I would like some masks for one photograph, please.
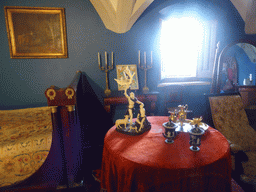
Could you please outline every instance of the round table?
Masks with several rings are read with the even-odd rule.
[[[111,192],[119,191],[126,192],[160,191],[158,192],[169,191],[183,192],[192,191],[198,192],[207,191],[231,191],[231,157],[229,144],[226,138],[218,131],[210,127],[208,129],[202,137],[200,151],[194,152],[189,149],[189,133],[181,132],[175,137],[173,145],[165,143],[165,139],[162,134],[164,131],[162,124],[168,121],[168,116],[153,116],[147,117],[151,125],[151,130],[140,135],[136,136],[130,136],[117,132],[114,125],[107,133],[104,140],[101,174],[101,188]]]

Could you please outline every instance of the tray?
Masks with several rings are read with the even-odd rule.
[[[178,128],[176,128],[176,132],[187,132],[193,128],[191,124],[190,126],[190,121],[186,121],[182,123],[184,124],[183,125],[181,128],[180,123],[180,122],[174,124],[178,126]],[[209,127],[210,126],[202,122],[202,125],[199,126],[204,129],[206,131]]]

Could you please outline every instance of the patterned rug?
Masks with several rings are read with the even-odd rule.
[[[6,186],[18,183],[29,177],[39,169],[45,160],[49,152],[51,146],[52,138],[52,132],[51,109],[47,107],[41,107],[37,108],[32,108],[13,110],[0,110],[0,187]]]

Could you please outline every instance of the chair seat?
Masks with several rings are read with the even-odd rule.
[[[250,126],[243,104],[240,94],[224,95],[210,95],[209,98],[211,113],[214,125],[214,127],[222,133],[229,141],[231,149],[232,155],[232,166],[233,170],[239,172],[239,174],[246,175],[248,178],[256,176],[256,131]]]

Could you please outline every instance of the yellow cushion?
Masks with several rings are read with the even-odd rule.
[[[233,143],[240,146],[244,149],[249,150],[254,150],[256,146],[256,132],[250,125],[245,111],[243,107],[242,98],[238,95],[233,95],[231,96],[227,96],[209,97],[213,121],[216,129],[220,131],[225,137]]]

